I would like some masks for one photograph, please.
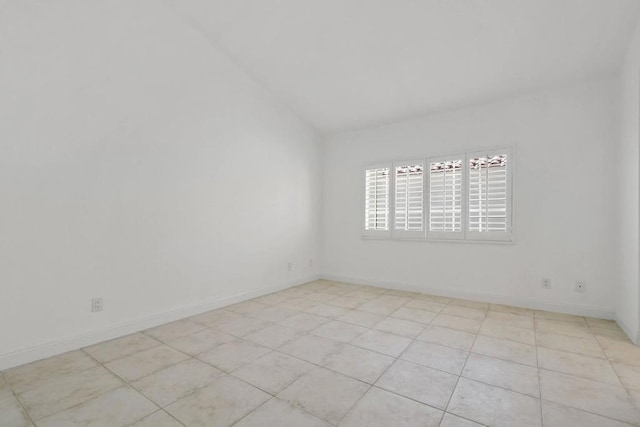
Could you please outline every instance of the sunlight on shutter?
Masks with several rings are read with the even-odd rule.
[[[476,157],[469,159],[469,214],[468,223],[469,231],[482,232],[507,232],[507,208],[508,204],[507,195],[507,154],[493,156]]]
[[[365,186],[365,230],[389,230],[389,198],[390,168],[366,169]]]
[[[462,227],[462,160],[452,160],[430,163],[429,208],[429,231],[434,232],[460,232]]]
[[[423,196],[424,192],[423,183],[423,164],[405,165],[395,167],[395,230],[414,231],[423,231]]]

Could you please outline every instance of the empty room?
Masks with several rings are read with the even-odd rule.
[[[640,0],[0,0],[0,427],[218,427],[430,427],[640,427]]]

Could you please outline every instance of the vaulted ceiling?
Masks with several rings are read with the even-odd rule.
[[[640,1],[636,0],[167,0],[176,11],[303,118],[323,133],[333,133],[488,101],[544,88],[612,74],[617,72],[640,14]]]

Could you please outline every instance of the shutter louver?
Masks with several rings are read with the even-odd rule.
[[[395,173],[395,202],[394,206],[395,218],[395,224],[394,229],[397,231],[420,232],[424,229],[423,222],[424,172],[424,168],[423,164],[408,164],[394,167]]]
[[[365,179],[365,231],[374,231],[379,230],[384,231],[389,230],[389,198],[390,176],[390,168],[386,167],[379,168],[367,169]]]
[[[468,224],[468,230],[472,232],[510,232],[508,218],[509,213],[508,186],[507,154],[491,155],[469,158],[469,179],[468,202],[469,209]]]
[[[429,232],[462,232],[462,160],[448,160],[446,161],[430,162],[429,201]]]

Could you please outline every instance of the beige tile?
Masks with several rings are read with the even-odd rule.
[[[219,324],[227,322],[234,319],[240,318],[241,314],[226,310],[214,310],[216,311],[211,311],[195,316],[191,317],[190,320],[204,325],[208,327],[214,327]]]
[[[215,326],[215,329],[228,334],[238,337],[243,337],[251,333],[256,332],[271,325],[273,323],[263,320],[244,316]]]
[[[17,400],[11,395],[0,399],[0,427],[31,427],[33,425]]]
[[[616,385],[621,385],[616,374],[608,360],[555,350],[540,347],[538,350],[538,364],[540,368],[564,373]]]
[[[145,334],[163,342],[165,342],[196,333],[206,328],[206,326],[187,319],[183,319],[163,325],[144,331]]]
[[[127,426],[158,410],[158,407],[130,387],[126,386],[109,392],[76,406],[50,416],[38,422],[38,427],[83,427],[87,426],[98,427],[110,427]]]
[[[590,327],[603,328],[611,329],[621,331],[620,327],[616,324],[615,320],[601,319],[595,318],[585,317],[585,321]]]
[[[264,295],[264,296],[253,299],[253,301],[266,304],[273,305],[277,305],[290,298],[289,296],[278,293],[271,293],[273,294]]]
[[[278,306],[302,312],[310,309],[320,304],[311,300],[306,299],[302,297],[295,297],[297,298],[292,298],[282,302]]]
[[[314,368],[277,395],[280,399],[286,400],[304,410],[318,417],[335,424],[340,420],[355,403],[359,400],[369,387],[367,384],[322,368]]]
[[[298,311],[282,307],[270,307],[265,309],[253,312],[246,316],[256,318],[263,320],[273,322],[277,322],[282,321],[286,319],[295,315],[300,314],[300,312]]]
[[[436,313],[429,311],[413,308],[404,307],[400,307],[395,311],[391,315],[391,317],[418,322],[426,325],[432,321],[435,317]]]
[[[385,372],[375,385],[389,391],[429,405],[441,409],[446,408],[447,404],[456,385],[458,380],[458,376],[398,359],[394,365]]]
[[[191,335],[167,342],[169,343],[166,344],[186,354],[193,355],[200,353],[217,346],[236,339],[235,337],[212,329],[206,329]]]
[[[290,343],[285,345],[279,349],[280,352],[288,354],[295,357],[315,364],[322,365],[327,361],[329,356],[338,352],[344,347],[344,344],[333,340],[311,335],[306,335]]]
[[[408,349],[402,354],[401,358],[418,364],[447,372],[457,375],[461,373],[469,352],[451,348],[432,343],[418,341],[414,341]]]
[[[435,302],[446,305],[452,301],[452,298],[434,295],[424,294],[422,294],[417,297],[416,298],[421,300]]]
[[[337,318],[337,320],[358,325],[363,327],[370,328],[382,320],[385,316],[377,314],[360,311],[356,310],[353,310]]]
[[[508,340],[497,338],[479,335],[476,340],[472,348],[472,352],[509,361],[533,366],[537,366],[536,353],[536,347],[531,345],[523,344]]]
[[[470,350],[476,337],[476,335],[472,333],[445,328],[437,326],[433,326],[429,325],[416,339],[447,346],[463,350]]]
[[[471,300],[452,298],[449,303],[450,305],[470,308],[482,310],[487,310],[491,304],[488,303]]]
[[[325,421],[310,414],[286,402],[276,398],[273,398],[239,421],[234,427],[276,427],[293,426],[316,427],[329,427],[332,425]]]
[[[4,379],[4,378],[1,372],[0,373],[0,400],[13,396],[13,393],[11,389]]]
[[[640,390],[640,366],[629,365],[617,362],[612,362],[613,367],[622,383],[626,387],[631,389]]]
[[[395,357],[397,357],[408,347],[411,342],[409,338],[399,336],[375,330],[370,330],[352,342],[351,344]]]
[[[65,376],[55,378],[23,393],[19,397],[27,411],[35,421],[88,400],[101,394],[119,387],[124,383],[102,366],[90,369]]]
[[[424,330],[425,326],[424,324],[407,320],[399,319],[392,317],[387,317],[373,327],[374,329],[385,332],[391,333],[393,334],[410,338],[415,338]]]
[[[487,321],[483,322],[478,334],[501,338],[525,344],[535,345],[535,334],[533,330],[526,328],[521,328],[505,325],[505,324],[489,320]]]
[[[134,381],[173,364],[186,360],[188,356],[176,350],[165,345],[161,345],[108,363],[103,365],[120,377],[127,381]]]
[[[247,314],[262,310],[269,308],[269,304],[265,304],[254,301],[246,301],[240,303],[225,307],[225,311],[226,310],[241,314]]]
[[[486,310],[455,305],[447,305],[441,312],[441,314],[444,314],[457,316],[475,320],[483,320],[486,314]]]
[[[368,383],[374,383],[393,362],[394,358],[375,352],[350,345],[345,345],[339,352],[329,355],[324,366],[332,370]]]
[[[542,406],[543,422],[545,427],[565,427],[569,426],[584,427],[630,427],[631,424],[624,423],[576,409],[560,405],[542,400]]]
[[[190,359],[185,361],[161,370],[132,383],[135,388],[159,406],[163,407],[169,404],[199,388],[203,387],[215,380],[221,372],[217,369],[197,360]]]
[[[385,295],[398,296],[412,299],[417,297],[422,294],[417,292],[409,291],[394,289],[390,289],[385,292]]]
[[[524,316],[533,317],[533,310],[521,307],[512,306],[499,304],[490,304],[489,311],[497,312],[508,313]]]
[[[570,322],[574,323],[585,326],[586,322],[584,317],[567,314],[547,311],[534,310],[534,315],[536,319],[541,319],[561,321]]]
[[[364,426],[371,427],[385,427],[389,426],[400,427],[413,427],[438,426],[442,413],[436,409],[374,387],[369,390],[366,394],[349,412],[340,424],[341,427],[360,427]]]
[[[534,329],[534,321],[533,317],[527,315],[523,315],[506,312],[494,311],[488,311],[485,320],[495,322],[502,323],[508,326],[517,327],[523,328]]]
[[[363,289],[358,289],[360,290],[353,290],[343,295],[345,296],[371,300],[377,298],[383,292],[371,291]]]
[[[15,392],[19,393],[38,386],[47,381],[97,366],[97,362],[82,351],[78,350],[38,361],[17,367],[4,371],[4,375],[6,380]]]
[[[482,427],[482,425],[466,419],[457,416],[449,413],[445,413],[441,422],[440,427]]]
[[[243,366],[256,360],[267,353],[271,352],[271,349],[245,340],[236,339],[199,354],[195,357],[217,368],[227,372],[231,372]]]
[[[407,301],[402,301],[402,297],[389,297],[385,300],[383,296],[381,296],[362,305],[358,307],[358,310],[382,315],[387,316],[403,305]],[[401,298],[401,300],[389,300],[388,298]]]
[[[484,424],[498,427],[527,426],[542,426],[540,407],[540,400],[529,396],[484,384],[461,377],[448,406],[447,412]]]
[[[608,328],[590,327],[592,333],[597,336],[602,336],[611,338],[625,342],[631,342],[628,336],[623,331],[618,329]]]
[[[317,302],[324,303],[325,303],[334,299],[338,297],[337,296],[333,294],[322,293],[318,292],[314,292],[306,295],[302,298]]]
[[[536,331],[566,335],[576,337],[588,338],[592,337],[592,333],[585,323],[581,324],[569,321],[565,321],[544,319],[535,319]]]
[[[160,345],[160,342],[148,336],[141,333],[134,334],[108,341],[88,347],[84,348],[84,351],[100,362],[105,363],[144,350]]]
[[[361,335],[368,331],[368,329],[364,327],[339,321],[332,321],[321,326],[311,332],[314,336],[315,335],[347,343],[352,341]]]
[[[289,327],[305,331],[309,331],[315,329],[324,324],[329,322],[330,319],[306,313],[302,313],[292,317],[290,317],[278,323],[283,326]]]
[[[536,331],[536,340],[538,346],[570,352],[595,357],[606,359],[606,356],[595,337],[585,338],[572,337],[565,335]]]
[[[462,373],[463,377],[487,384],[503,388],[538,398],[540,397],[540,390],[538,376],[538,370],[532,367],[472,353],[469,357]]]
[[[307,332],[296,329],[279,325],[270,325],[263,329],[245,336],[244,339],[269,348],[274,349],[278,348],[304,335]]]
[[[440,326],[472,333],[477,333],[483,321],[479,320],[470,319],[458,316],[443,314],[441,313],[436,316],[430,325],[435,326]]]
[[[435,313],[439,313],[443,309],[445,308],[446,304],[425,300],[419,299],[415,299],[406,303],[405,306],[407,308],[417,309],[431,312]]]
[[[331,300],[326,303],[337,306],[350,309],[353,309],[367,302],[368,299],[357,298],[353,297],[342,296]]]
[[[233,372],[233,376],[241,379],[271,394],[276,394],[314,367],[312,364],[276,351],[263,356],[250,364],[244,366]]]
[[[305,284],[298,287],[299,289],[303,289],[316,292],[316,291],[328,288],[329,287],[333,286],[330,281],[324,280],[316,280],[316,281]]]
[[[165,408],[168,413],[187,426],[205,426],[209,427],[228,426],[239,420],[253,410],[269,399],[270,395],[242,381],[227,375],[221,375],[218,379],[209,385],[181,399]]]
[[[541,395],[543,399],[618,420],[631,423],[640,423],[640,416],[634,407],[629,396],[623,387],[544,370],[540,369]]]
[[[610,360],[636,366],[640,366],[640,347],[633,344],[606,337],[598,337],[597,339]]]
[[[163,411],[158,411],[138,421],[129,427],[182,427],[183,425],[176,420],[165,412]]]
[[[313,314],[324,317],[331,318],[336,318],[345,314],[350,310],[342,307],[333,306],[328,304],[319,304],[312,308],[304,311],[308,313]]]

